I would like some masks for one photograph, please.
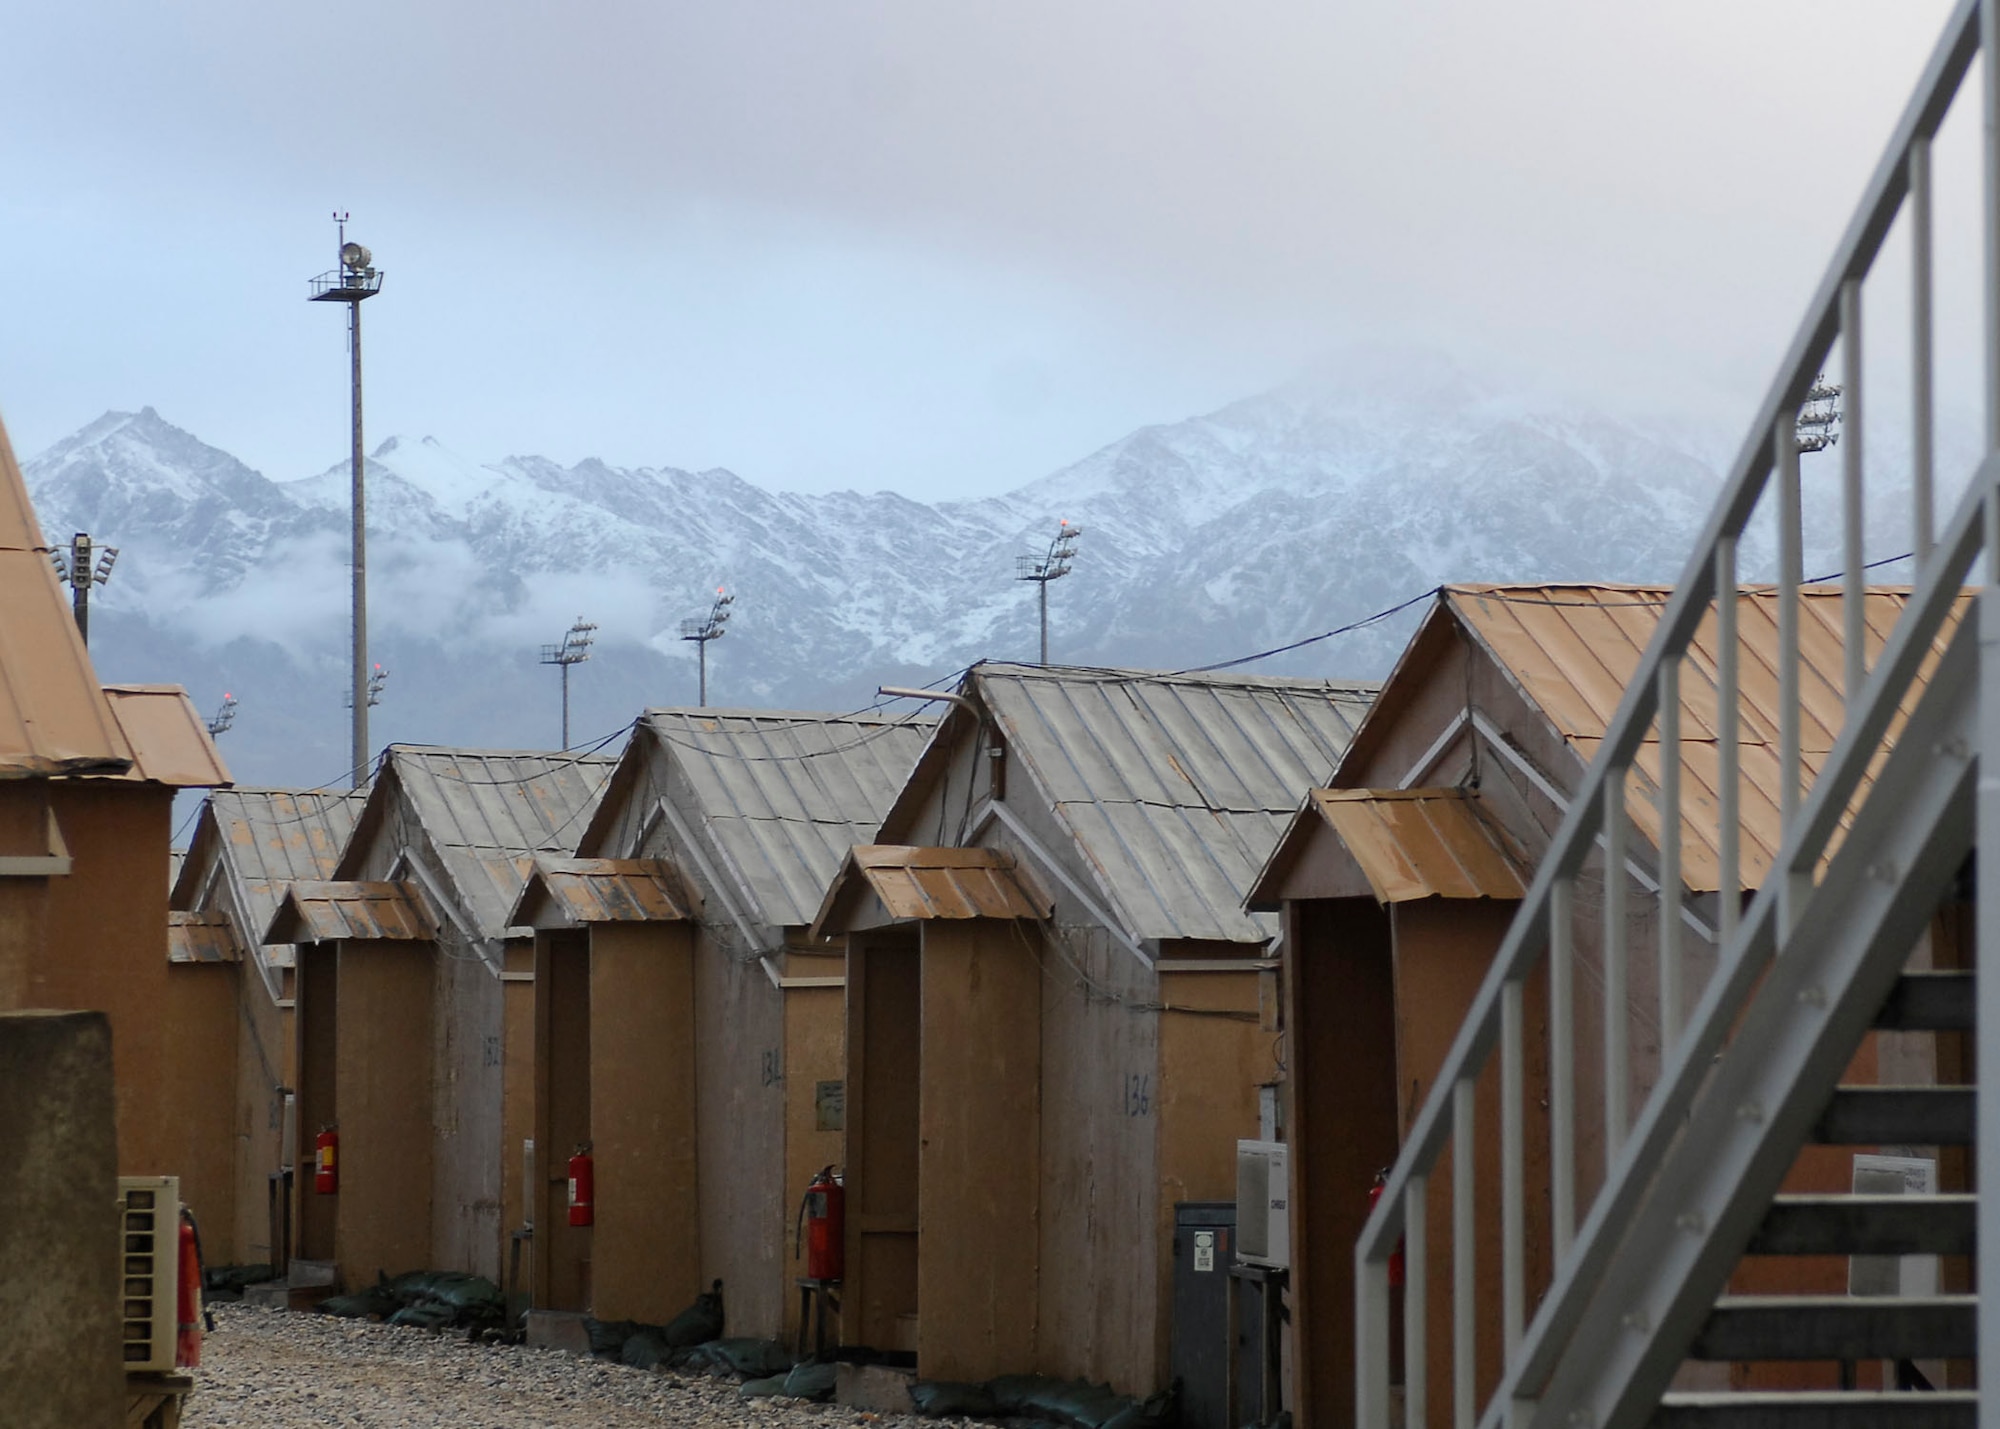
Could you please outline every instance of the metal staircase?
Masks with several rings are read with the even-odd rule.
[[[1922,1386],[1917,1361],[2000,1359],[2000,1315],[1981,1321],[1972,1295],[1758,1296],[1728,1293],[1743,1256],[1974,1254],[1976,1283],[2000,1268],[2000,1129],[1966,1086],[1839,1085],[1870,1027],[1953,1032],[2000,1024],[2000,977],[1910,972],[1911,955],[1984,834],[2000,842],[2000,774],[1978,781],[1983,753],[2000,762],[2000,454],[2000,264],[2000,0],[1964,0],[1952,16],[1743,446],[1724,492],[1356,1246],[1356,1423],[1569,1429],[2000,1425],[2000,1395]],[[1931,146],[1963,87],[1983,126],[1986,457],[1941,533],[1933,522],[1933,212]],[[1865,414],[1884,395],[1865,387],[1862,290],[1869,278],[1908,284],[1915,585],[1887,637],[1865,627]],[[1802,750],[1800,405],[1838,344],[1846,405],[1839,504],[1845,556],[1842,709],[1830,751]],[[1800,1148],[1811,1145],[1972,1145],[1985,1196],[1869,1197],[1785,1194]],[[1737,548],[1759,507],[1777,528],[1777,668],[1743,668]],[[1869,1364],[1837,1388],[1685,1393],[1703,1361]],[[1688,830],[1708,830],[1718,857],[1713,964],[1690,958],[1682,858]],[[1753,717],[1744,685],[1765,689],[1777,789],[1746,787],[1741,760]],[[1774,858],[1744,875],[1745,806],[1767,794],[1778,809]],[[1977,864],[1978,948],[2000,947],[2000,856]],[[1634,1101],[1633,1043],[1658,1027],[1659,1073]],[[1907,277],[1876,271],[1898,217],[1909,237]],[[1399,1337],[1391,1332],[1390,1259],[1402,1243],[1407,1262]],[[1431,1320],[1431,1254],[1449,1259],[1449,1314]],[[1653,940],[1635,947],[1632,911],[1639,897],[1658,897]],[[1500,1186],[1476,1185],[1477,1147],[1497,1142]],[[1479,1332],[1497,1280],[1498,1354]],[[1482,1081],[1498,1087],[1499,1117],[1476,1117]],[[1595,974],[1602,1006],[1578,1001],[1578,968]],[[1973,614],[1959,619],[1967,580],[1983,582]],[[1650,863],[1643,895],[1622,872]],[[1529,1048],[1529,1027],[1546,1021],[1546,1044]],[[1656,824],[1650,848],[1632,830]]]

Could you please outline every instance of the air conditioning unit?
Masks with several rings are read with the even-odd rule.
[[[121,1254],[121,1290],[123,1358],[126,1371],[172,1372],[175,1367],[180,1204],[177,1177],[120,1177],[118,1207]]]
[[[1237,1142],[1237,1184],[1236,1259],[1241,1263],[1279,1269],[1290,1268],[1290,1236],[1288,1146],[1283,1142],[1244,1140]]]

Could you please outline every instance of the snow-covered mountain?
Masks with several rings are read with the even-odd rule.
[[[1374,355],[1329,365],[1280,389],[1177,424],[1141,429],[1065,469],[998,498],[927,503],[895,495],[771,493],[729,472],[559,464],[529,456],[478,465],[425,438],[384,440],[368,463],[372,648],[392,674],[373,726],[375,739],[544,746],[557,740],[557,678],[537,657],[580,614],[601,626],[594,659],[572,673],[573,728],[580,736],[615,730],[646,704],[693,702],[695,649],[677,634],[724,583],[737,597],[727,637],[709,648],[711,703],[806,708],[855,708],[881,683],[925,682],[981,657],[1032,658],[1036,643],[1034,587],[1014,579],[1016,556],[1045,548],[1060,518],[1084,527],[1074,573],[1050,589],[1053,656],[1061,662],[1181,667],[1223,660],[1327,630],[1454,579],[1671,579],[1715,490],[1710,469],[1662,440],[1599,415],[1493,397],[1440,359]],[[28,485],[53,539],[79,529],[122,549],[115,576],[93,605],[93,648],[105,679],[181,681],[207,706],[233,692],[243,713],[223,746],[242,780],[319,783],[345,766],[348,475],[344,463],[304,480],[272,481],[146,410],[109,414],[27,463]],[[1260,664],[1266,672],[1375,676],[1387,671],[1416,614]]]

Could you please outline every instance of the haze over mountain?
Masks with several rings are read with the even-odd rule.
[[[979,658],[1033,658],[1036,643],[1034,587],[1014,579],[1016,556],[1044,548],[1062,517],[1084,527],[1074,573],[1051,588],[1053,657],[1060,662],[1178,668],[1233,658],[1351,622],[1450,580],[1671,580],[1715,491],[1713,471],[1660,437],[1588,412],[1495,397],[1439,358],[1373,355],[1329,364],[1283,387],[1182,422],[1143,428],[1055,473],[992,499],[927,504],[890,494],[770,492],[726,470],[624,469],[519,456],[480,465],[427,438],[390,437],[375,448],[368,470],[372,652],[391,672],[374,739],[542,748],[558,742],[557,674],[537,660],[579,614],[600,625],[594,658],[571,674],[574,740],[615,731],[645,705],[694,702],[694,650],[677,632],[724,584],[737,598],[727,637],[709,647],[712,704],[839,710],[870,703],[877,684],[929,682]],[[312,784],[340,777],[346,760],[347,474],[344,463],[306,478],[275,482],[147,410],[106,415],[27,463],[28,484],[52,540],[81,529],[122,551],[114,577],[93,602],[93,650],[105,679],[180,681],[206,709],[233,692],[243,711],[222,745],[241,781]],[[1418,612],[1252,666],[1262,672],[1377,677],[1388,670]]]

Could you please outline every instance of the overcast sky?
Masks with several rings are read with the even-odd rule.
[[[923,496],[999,491],[1043,474],[1147,421],[1174,420],[1279,382],[1320,353],[1364,340],[1435,345],[1507,383],[1732,424],[1760,392],[1949,7],[1943,0],[1570,0],[591,0],[351,0],[343,5],[75,0],[10,12],[0,142],[0,406],[25,457],[109,408],[148,406],[280,479],[324,468],[345,449],[345,358],[339,310],[305,304],[306,278],[332,264],[336,205],[388,275],[365,314],[371,436],[426,433],[480,460],[516,453],[730,469],[773,487],[896,489]]]

